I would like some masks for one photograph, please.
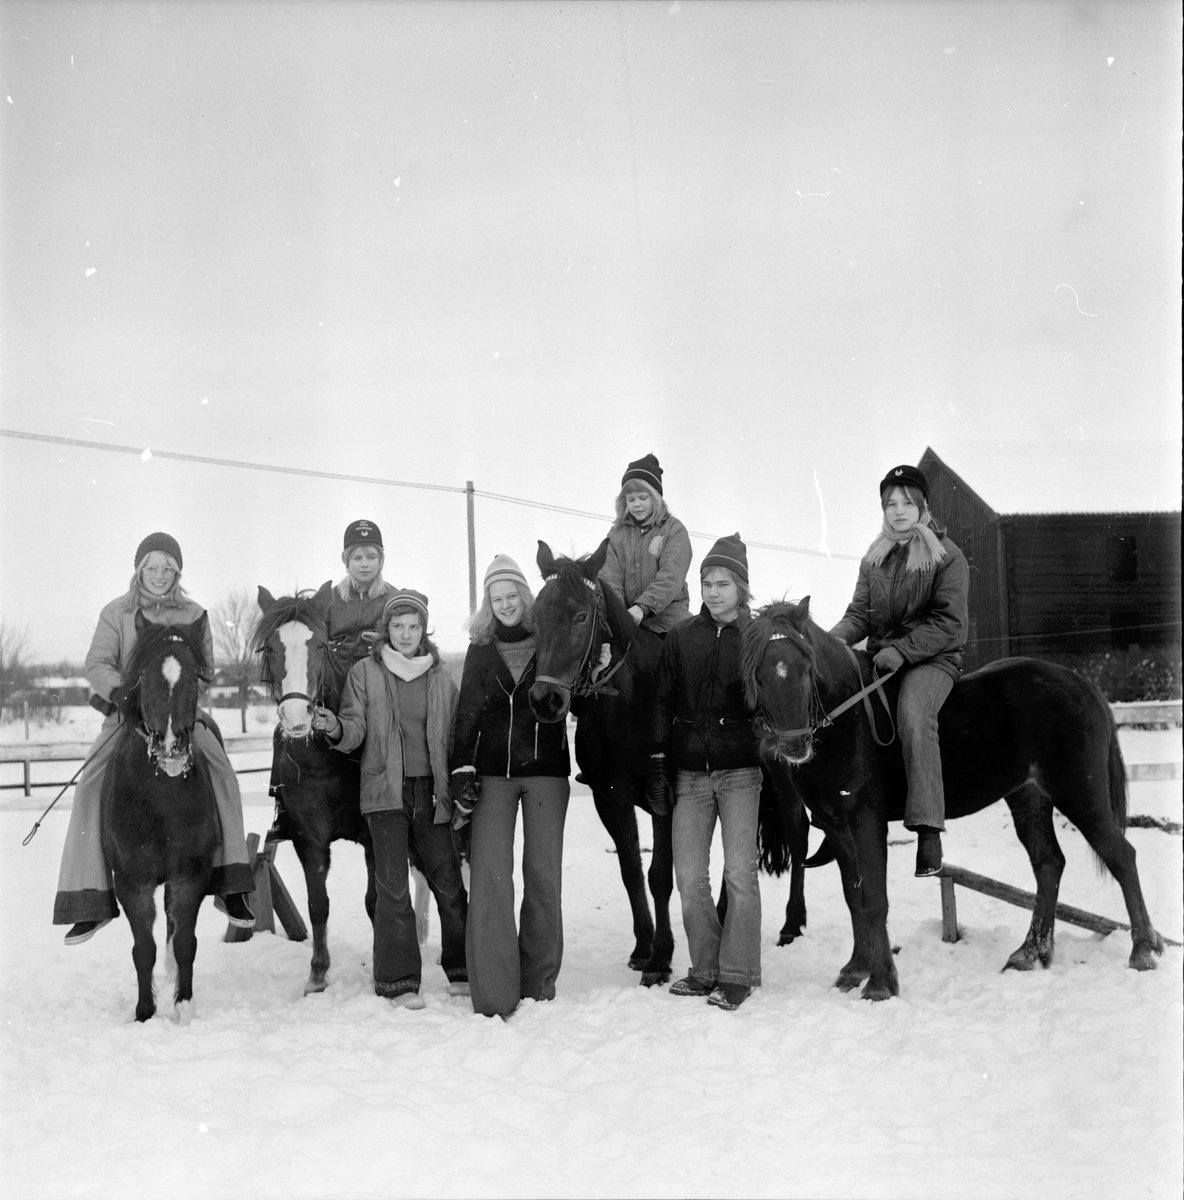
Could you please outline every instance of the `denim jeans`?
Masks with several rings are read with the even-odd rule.
[[[945,826],[945,810],[937,716],[953,685],[953,679],[947,672],[929,663],[921,663],[903,672],[897,708],[898,727],[908,786],[904,823],[910,830],[924,825],[941,831]]]
[[[467,936],[467,956],[473,1011],[489,1016],[510,1014],[522,998],[553,1000],[564,951],[561,897],[563,836],[570,789],[569,779],[551,776],[503,777],[484,776],[473,812],[470,874],[471,902]],[[515,929],[514,846],[519,803],[523,819],[523,893],[519,923]]]
[[[374,921],[373,975],[376,994],[389,997],[419,989],[422,965],[408,877],[408,850],[413,842],[440,914],[442,934],[442,967],[450,982],[468,979],[465,958],[465,929],[467,917],[467,900],[449,823],[435,824],[431,779],[417,777],[404,779],[403,809],[367,813],[374,848],[377,897]]]
[[[757,824],[761,783],[761,768],[753,767],[709,772],[677,771],[672,835],[674,864],[691,961],[690,976],[703,983],[728,982],[754,987],[761,985],[760,961],[761,905],[758,878]],[[711,889],[709,871],[710,849],[717,818],[720,822],[724,859],[723,873],[728,895],[727,913],[721,927]]]

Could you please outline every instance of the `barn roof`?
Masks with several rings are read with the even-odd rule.
[[[925,452],[941,461],[999,515],[1115,514],[1179,513],[1181,505],[1180,445],[1143,442],[1092,443],[1088,442],[994,442],[957,444],[939,455],[931,447]]]

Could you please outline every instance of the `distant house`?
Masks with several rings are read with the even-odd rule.
[[[31,679],[31,688],[34,695],[30,697],[30,703],[37,702],[54,705],[85,705],[88,701],[91,689],[86,677],[44,676]]]
[[[1011,654],[1035,656],[1181,642],[1181,515],[1179,511],[1100,512],[996,511],[929,447],[918,464],[930,483],[930,506],[970,564],[970,631],[965,665],[968,670]]]

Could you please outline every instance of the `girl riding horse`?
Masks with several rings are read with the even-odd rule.
[[[829,632],[849,646],[868,638],[868,650],[880,672],[901,671],[897,720],[908,785],[904,825],[919,834],[915,873],[919,878],[939,873],[942,862],[941,833],[945,827],[945,807],[938,728],[939,711],[961,673],[964,647],[968,636],[968,566],[960,549],[934,523],[928,505],[928,481],[920,470],[907,464],[891,469],[880,484],[882,530],[861,561],[855,594],[843,617]]]
[[[157,624],[188,625],[200,619],[204,611],[181,587],[182,555],[178,542],[167,533],[155,532],[144,539],[135,552],[135,570],[127,592],[103,607],[84,668],[94,693],[90,703],[106,716],[77,784],[63,852],[52,923],[72,925],[65,938],[66,945],[79,945],[120,914],[102,844],[100,819],[104,776],[115,749],[120,725],[119,702],[123,697],[137,637],[136,616]],[[209,768],[221,830],[221,844],[215,855],[211,891],[221,899],[231,924],[246,928],[254,926],[254,917],[244,897],[255,889],[245,842],[241,798],[235,774],[209,715],[201,712],[192,739]],[[206,626],[206,662],[213,663],[212,639]]]

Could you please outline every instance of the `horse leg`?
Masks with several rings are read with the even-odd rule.
[[[117,879],[116,886],[117,897],[127,916],[133,932],[134,941],[132,955],[138,982],[138,999],[135,1011],[136,1020],[142,1022],[151,1019],[156,1010],[153,983],[153,971],[156,959],[156,946],[153,933],[156,910],[153,887],[149,885],[132,885]]]
[[[644,971],[653,951],[654,927],[646,893],[646,883],[642,868],[638,830],[634,807],[631,801],[626,803],[618,786],[594,792],[594,800],[598,815],[615,844],[621,877],[629,898],[633,916],[635,946],[627,964],[632,970]]]
[[[1153,927],[1143,897],[1136,864],[1136,852],[1124,835],[1123,827],[1111,810],[1108,799],[1103,795],[1087,806],[1080,797],[1089,795],[1086,785],[1081,785],[1076,793],[1063,793],[1074,797],[1072,806],[1059,802],[1062,795],[1059,790],[1053,798],[1055,804],[1078,828],[1122,889],[1132,931],[1132,951],[1128,965],[1137,971],[1157,969],[1156,957],[1164,952],[1164,940]],[[1095,785],[1094,792],[1101,790]]]
[[[869,973],[861,995],[866,1000],[883,1000],[899,994],[898,978],[887,931],[888,900],[886,879],[887,869],[887,822],[869,806],[856,811],[853,832],[861,875],[858,888],[862,916],[864,945]]]
[[[1056,837],[1052,819],[1053,806],[1046,792],[1031,779],[1007,796],[1006,801],[1013,815],[1017,836],[1027,851],[1037,884],[1037,899],[1028,933],[1023,943],[1008,959],[1003,969],[1032,970],[1038,961],[1046,969],[1053,961],[1055,932],[1055,911],[1065,860]]]
[[[645,987],[666,983],[670,979],[673,950],[673,936],[670,918],[670,900],[673,890],[672,815],[652,815],[653,849],[648,880],[654,903],[655,930],[651,955],[643,970],[641,982]]]
[[[833,986],[845,992],[858,986],[870,976],[870,948],[862,904],[862,882],[855,842],[848,825],[834,822],[816,812],[815,816],[826,833],[839,867],[842,886],[852,925],[853,947],[851,957],[841,968]]]
[[[180,1019],[185,1022],[191,1014],[189,1007],[192,1000],[192,978],[197,946],[196,923],[198,912],[206,891],[206,881],[199,878],[188,878],[171,884],[166,889],[166,909],[171,953],[175,961],[176,972],[174,1002]]]
[[[777,945],[781,946],[790,944],[803,933],[806,923],[806,908],[804,894],[805,861],[808,854],[809,820],[801,803],[793,805],[794,815],[784,813],[790,828],[791,866],[790,889],[785,912],[785,922],[779,933]]]
[[[322,845],[306,841],[300,838],[295,843],[305,876],[308,899],[310,923],[313,936],[313,951],[309,977],[304,988],[304,995],[324,991],[327,985],[326,975],[330,965],[330,957],[327,945],[327,924],[329,913],[329,901],[326,884],[330,863],[330,847],[328,843]]]

